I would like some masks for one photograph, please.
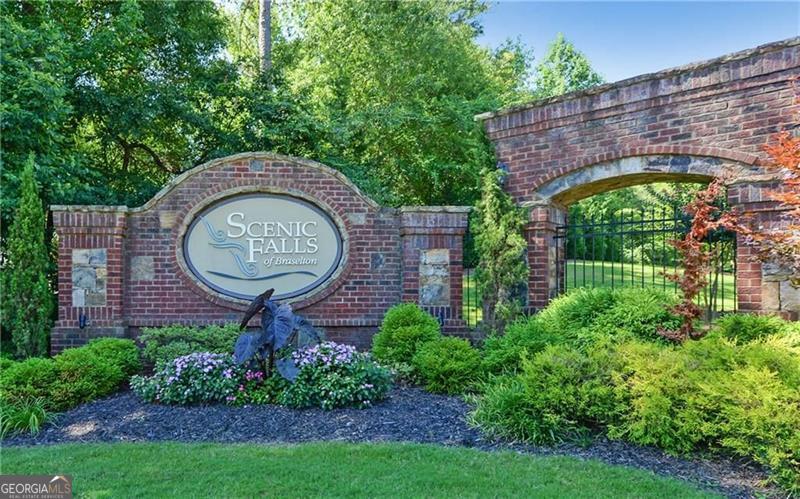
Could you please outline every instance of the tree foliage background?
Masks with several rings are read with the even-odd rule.
[[[2,216],[4,237],[19,196],[20,174],[29,154],[34,153],[45,204],[142,204],[172,176],[213,158],[248,150],[268,150],[320,160],[344,172],[383,204],[470,204],[477,198],[480,170],[493,163],[493,154],[473,115],[530,98],[531,54],[522,44],[510,42],[493,52],[475,43],[481,29],[477,18],[488,6],[477,0],[432,0],[421,2],[366,0],[304,2],[298,1],[272,2],[272,70],[266,75],[258,73],[256,0],[207,1],[81,1],[10,0],[0,3],[2,29],[2,103],[0,110],[2,129]]]

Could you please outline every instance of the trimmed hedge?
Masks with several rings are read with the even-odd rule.
[[[173,325],[157,328],[144,328],[138,339],[144,346],[142,354],[145,359],[154,364],[171,361],[177,358],[194,353],[204,352],[213,353],[232,353],[237,339],[241,333],[238,324],[228,323],[223,325],[213,325],[202,327],[198,327],[179,325]]]
[[[60,412],[71,408],[77,405],[113,393],[139,368],[138,350],[133,341],[129,340],[108,338],[94,341],[85,346],[66,350],[53,358],[33,358],[13,363],[0,373],[0,402],[4,405],[16,405],[21,406],[33,400],[40,400],[44,410]]]
[[[386,313],[379,331],[373,338],[372,352],[375,359],[383,363],[390,364],[410,363],[417,351],[424,343],[435,340],[441,337],[440,327],[437,320],[415,304],[411,303],[403,303],[393,307]]]
[[[471,390],[481,377],[481,361],[480,354],[467,340],[451,337],[443,337],[426,343],[420,346],[412,361],[413,366],[423,379],[427,390],[436,393],[457,394],[464,393]]]

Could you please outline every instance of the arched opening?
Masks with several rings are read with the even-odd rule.
[[[528,295],[530,308],[535,310],[545,306],[550,299],[577,287],[622,287],[659,288],[668,292],[677,288],[666,276],[681,271],[677,252],[668,241],[682,238],[691,225],[691,218],[681,211],[695,191],[716,176],[724,176],[730,185],[754,183],[765,179],[759,167],[713,157],[678,155],[655,155],[626,157],[577,169],[543,182],[523,204],[531,208],[531,220],[527,230],[529,263],[531,270]],[[708,278],[709,284],[699,299],[710,315],[737,310],[737,265],[736,234],[719,230],[711,236],[708,243],[715,255]]]

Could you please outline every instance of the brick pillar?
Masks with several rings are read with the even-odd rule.
[[[737,235],[737,270],[736,281],[738,309],[744,311],[776,312],[786,317],[796,319],[800,310],[800,290],[790,285],[788,271],[768,263],[762,264],[755,259],[757,252],[756,248],[748,243],[742,235]],[[738,183],[728,187],[728,202],[735,209],[739,210],[753,227],[773,228],[785,226],[788,222],[780,216],[784,209],[770,197],[769,192],[779,189],[779,185],[773,182]]]
[[[452,333],[464,333],[467,328],[462,316],[463,242],[468,224],[469,207],[442,206],[420,207],[401,207],[402,275],[402,300],[417,303],[442,321],[444,331]]]
[[[559,285],[564,275],[564,241],[555,239],[557,226],[566,224],[566,208],[552,204],[531,207],[529,215],[529,221],[525,228],[525,235],[528,245],[528,262],[530,271],[528,286],[528,312],[534,312],[542,309],[558,294]],[[560,266],[556,257],[561,254]]]
[[[51,334],[51,353],[55,354],[66,348],[82,345],[95,337],[112,336],[121,337],[125,335],[125,324],[123,318],[124,241],[127,223],[127,207],[70,206],[52,206],[54,228],[58,238],[58,318]],[[82,316],[86,320],[81,328]]]

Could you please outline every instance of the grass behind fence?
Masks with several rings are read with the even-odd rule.
[[[566,291],[581,287],[628,288],[653,288],[668,291],[676,291],[676,286],[662,277],[663,272],[674,272],[673,268],[639,263],[626,263],[584,260],[569,260],[565,265]],[[716,299],[713,310],[730,312],[736,310],[735,278],[733,272],[719,273],[716,292],[712,295],[708,286],[700,298],[699,304],[705,307],[708,302]],[[462,285],[463,296],[462,315],[468,325],[474,327],[482,320],[481,299],[477,291],[477,285],[473,269],[465,269]]]

